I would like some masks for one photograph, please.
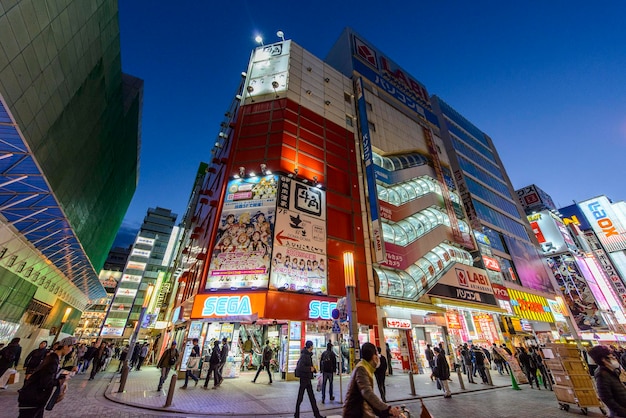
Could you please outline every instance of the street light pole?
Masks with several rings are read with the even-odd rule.
[[[61,323],[55,335],[55,338],[53,339],[52,346],[56,343],[63,327],[67,321],[72,311],[71,307],[66,308],[66,309],[61,321]]]
[[[154,289],[154,285],[149,283],[144,299],[140,313],[139,317],[134,330],[129,341],[129,350],[124,361],[121,371],[120,382],[118,393],[124,392],[125,386],[129,371],[129,357],[132,357],[136,343],[137,338],[148,306]]]
[[[354,256],[352,252],[343,252],[344,270],[344,276],[346,291],[346,297],[348,304],[348,309],[350,313],[349,321],[350,341],[350,370],[353,370],[357,357],[360,357],[360,349],[358,337],[358,323],[356,303],[356,295],[355,290],[356,284],[354,268]]]

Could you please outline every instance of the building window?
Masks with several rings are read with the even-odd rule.
[[[344,91],[344,100],[349,103],[351,103],[351,95],[349,93],[345,93]]]
[[[366,107],[368,111],[373,111],[372,104],[370,102],[366,102]]]
[[[376,126],[373,122],[369,121],[368,122],[368,126],[370,131],[372,132],[376,132]]]
[[[353,127],[353,119],[350,115],[346,115],[346,125],[352,127]]]

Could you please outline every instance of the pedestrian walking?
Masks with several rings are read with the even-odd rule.
[[[379,416],[399,416],[401,412],[398,407],[393,407],[384,402],[374,393],[373,388],[374,372],[379,367],[380,361],[376,347],[371,343],[364,343],[361,349],[361,360],[354,368],[347,391],[345,402],[343,408],[343,418],[371,418]]]
[[[22,349],[20,345],[20,338],[13,338],[8,345],[0,350],[0,376],[1,378],[8,369],[15,369],[19,362],[21,354]]]
[[[496,343],[493,343],[492,352],[491,354],[495,365],[497,370],[500,375],[504,375],[503,371],[503,367],[504,359],[498,352]]]
[[[94,380],[96,374],[99,372],[104,360],[105,343],[101,342],[96,345],[96,350],[92,362],[92,366],[90,375],[89,380]]]
[[[219,381],[219,371],[221,356],[219,345],[219,341],[214,341],[214,346],[210,356],[209,361],[210,366],[203,386],[206,390],[208,387],[208,383],[211,377],[211,373],[213,373],[214,384],[214,388],[217,388]]]
[[[273,351],[270,345],[270,341],[267,339],[262,355],[262,360],[258,367],[257,371],[252,383],[256,383],[256,380],[263,369],[266,369],[269,377],[269,384],[273,384],[272,377],[270,367],[271,361],[273,357]]]
[[[177,344],[175,340],[171,344],[170,348],[166,349],[159,361],[157,367],[161,369],[161,373],[160,377],[157,391],[161,391],[163,384],[167,378],[169,374],[171,368],[175,368],[179,357],[179,353],[177,349]]]
[[[599,397],[609,410],[609,417],[626,417],[626,388],[620,380],[620,374],[622,371],[620,367],[620,363],[610,348],[604,345],[599,345],[589,349],[588,354],[598,366],[595,371],[596,388]]]
[[[223,370],[227,361],[228,356],[230,348],[228,344],[227,339],[225,336],[222,340],[222,346],[220,350],[220,364],[218,370],[218,374],[219,380],[216,386],[220,386],[223,381]]]
[[[434,347],[435,357],[435,366],[432,373],[437,380],[437,384],[438,388],[444,390],[444,398],[451,398],[451,392],[449,388],[448,380],[450,377],[450,368],[444,353],[439,347]]]
[[[390,376],[393,375],[392,358],[391,350],[389,345],[386,341],[385,345],[386,347],[386,357],[388,365],[388,371]]]
[[[427,346],[425,352],[425,356],[430,368],[431,368],[431,373],[435,366],[435,356],[430,344],[427,344]]]
[[[139,356],[141,349],[141,345],[139,344],[135,344],[134,346],[132,355],[130,361],[130,369],[131,369],[137,366],[139,360]]]
[[[526,350],[522,347],[517,347],[518,352],[517,356],[520,364],[529,382],[531,388],[533,388],[533,382],[536,382],[537,389],[541,390],[540,389],[537,377],[537,367],[534,360],[527,354]]]
[[[186,389],[188,385],[188,381],[190,377],[194,380],[196,387],[199,381],[199,377],[195,377],[195,372],[200,369],[200,354],[199,339],[195,337],[192,341],[193,345],[191,351],[187,364],[185,376],[185,382],[181,389]]]
[[[312,359],[313,341],[307,340],[296,365],[295,376],[299,378],[300,382],[297,399],[294,417],[299,418],[300,414],[300,406],[303,400],[305,390],[308,395],[315,418],[325,418],[320,413],[316,403],[316,401],[311,382],[316,372]]]
[[[378,387],[381,398],[383,402],[387,402],[386,399],[386,392],[385,381],[387,370],[387,362],[385,356],[381,354],[381,347],[377,347],[380,363],[375,372],[374,372]]]
[[[471,346],[472,349],[471,352],[472,357],[473,369],[472,376],[475,377],[477,372],[480,376],[483,384],[487,384],[488,380],[485,369],[485,358],[484,353],[481,348],[474,345]]]
[[[126,345],[121,351],[119,357],[119,363],[117,372],[120,372],[121,369],[127,359],[130,348],[129,345]]]
[[[28,380],[30,376],[37,368],[41,363],[45,357],[48,353],[47,345],[47,341],[43,340],[45,341],[40,342],[39,347],[36,349],[31,351],[26,358],[24,363],[25,371],[25,375],[24,379]]]
[[[327,349],[322,354],[320,360],[320,370],[323,374],[322,379],[322,385],[321,389],[322,393],[322,403],[325,403],[326,385],[328,381],[329,386],[329,390],[328,392],[330,401],[333,401],[335,399],[333,391],[333,376],[337,369],[337,358],[333,350],[333,346],[332,342],[327,342]]]
[[[62,387],[65,383],[66,374],[59,374],[60,364],[60,359],[71,352],[76,341],[74,337],[68,337],[61,340],[49,354],[45,356],[42,362],[39,366],[25,382],[18,396],[19,414],[19,418],[38,418],[43,417],[45,407],[55,387]]]
[[[144,342],[139,351],[139,353],[137,365],[136,370],[141,370],[141,366],[142,366],[148,354],[149,348],[149,344],[146,342]]]
[[[545,389],[548,389],[548,380],[550,378],[543,362],[543,358],[540,354],[539,349],[533,348],[531,346],[530,350],[530,354],[529,354],[531,358],[534,362],[536,366],[535,376],[538,370],[541,375]],[[538,384],[539,387],[539,381]]]
[[[91,345],[87,347],[83,360],[83,364],[80,373],[84,373],[87,371],[97,352],[96,341],[93,341]],[[54,346],[53,349],[54,351]]]

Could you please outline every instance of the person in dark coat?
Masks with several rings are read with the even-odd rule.
[[[434,351],[436,355],[435,360],[435,366],[432,373],[437,380],[438,383],[438,387],[442,389],[445,393],[444,398],[451,398],[451,392],[449,388],[448,380],[450,377],[450,368],[444,353],[439,347],[435,347]]]
[[[327,350],[323,352],[320,361],[320,370],[323,374],[322,387],[322,403],[325,403],[326,385],[328,381],[329,387],[329,395],[331,402],[335,399],[333,391],[333,376],[337,369],[337,358],[333,351],[333,346],[332,342],[327,342]]]
[[[218,374],[219,380],[216,386],[220,386],[224,379],[223,376],[223,370],[227,361],[230,348],[226,338],[224,337],[222,340],[222,346],[220,350],[221,357],[220,358],[220,364],[218,370]]]
[[[325,418],[320,413],[316,403],[316,401],[311,382],[314,376],[315,370],[312,360],[313,342],[309,340],[306,342],[296,366],[295,375],[300,379],[300,383],[294,417],[299,418],[300,414],[300,406],[303,400],[305,390],[308,395],[315,418]]]
[[[381,398],[383,402],[387,402],[386,399],[386,394],[385,381],[387,369],[387,364],[386,357],[380,353],[382,352],[381,347],[377,347],[380,363],[380,364],[376,369],[374,373]]]
[[[597,392],[599,397],[609,409],[609,417],[626,417],[626,387],[621,382],[619,378],[620,372],[620,363],[609,347],[602,345],[598,345],[589,350],[588,354],[598,366],[595,372],[596,386]]]
[[[533,382],[536,382],[537,389],[541,390],[540,389],[537,376],[537,367],[534,360],[527,354],[526,350],[522,347],[518,347],[518,359],[521,366],[529,382],[531,388],[533,388]]]
[[[21,338],[13,338],[9,344],[0,350],[0,378],[9,368],[16,368],[19,362],[22,348],[19,344]]]
[[[219,369],[220,365],[221,357],[220,349],[218,340],[216,340],[210,356],[209,361],[210,366],[203,386],[204,390],[208,388],[208,384],[211,377],[211,373],[213,373],[214,383],[214,388],[218,387],[219,381]]]
[[[430,344],[427,344],[427,346],[425,352],[425,356],[430,368],[431,368],[431,372],[434,369],[435,365],[435,356]]]
[[[24,364],[25,370],[25,380],[27,380],[30,376],[41,363],[48,352],[47,345],[47,341],[43,340],[45,341],[40,342],[38,349],[32,350],[26,358]]]
[[[62,386],[65,382],[66,375],[63,374],[59,375],[60,367],[60,359],[71,352],[76,341],[74,337],[67,337],[60,341],[55,350],[50,352],[43,360],[39,366],[25,383],[22,389],[19,390],[18,400],[19,408],[19,418],[36,418],[43,417],[45,407],[56,386]]]
[[[171,344],[170,348],[166,349],[160,359],[157,365],[158,368],[161,369],[161,375],[160,377],[157,391],[161,391],[163,384],[167,378],[169,374],[171,367],[175,369],[179,359],[179,353],[177,349],[177,344],[175,340]]]
[[[262,355],[262,360],[258,367],[257,371],[252,383],[256,383],[256,381],[261,371],[265,369],[267,371],[269,379],[269,384],[273,384],[272,377],[270,367],[271,361],[273,357],[273,351],[270,345],[270,341],[267,339]]]

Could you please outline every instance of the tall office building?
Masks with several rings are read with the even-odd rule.
[[[28,335],[35,329],[49,329],[64,324],[63,332],[72,332],[88,300],[106,296],[97,274],[102,266],[134,193],[137,183],[143,82],[122,73],[117,4],[115,0],[75,1],[41,3],[26,1],[3,2],[0,11],[0,215],[3,224],[0,253],[0,319],[9,325],[0,328],[15,330],[20,322]]]
[[[179,228],[175,226],[177,215],[167,208],[149,208],[134,242],[102,327],[100,334],[105,337],[117,337],[128,336],[140,317],[140,312],[146,298],[148,286],[153,286],[152,296],[146,303],[146,313],[141,328],[154,328],[157,319],[163,305],[163,300],[168,293],[172,284],[170,267],[177,248]],[[123,333],[129,328],[127,335]]]

